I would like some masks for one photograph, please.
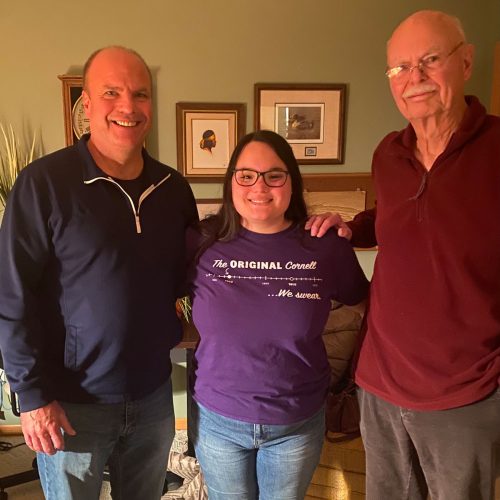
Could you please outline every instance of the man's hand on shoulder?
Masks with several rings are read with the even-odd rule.
[[[308,219],[305,225],[305,230],[310,230],[311,236],[321,237],[327,233],[332,227],[337,229],[337,233],[339,236],[350,240],[352,236],[352,231],[343,220],[340,214],[327,212],[323,214],[313,215]]]
[[[66,433],[70,435],[75,435],[76,433],[69,422],[64,411],[57,401],[53,401],[47,405],[27,412],[21,412],[21,423],[22,429],[26,443],[31,450],[38,452],[42,452],[51,455],[55,454],[58,450],[64,450],[64,440],[61,428]]]

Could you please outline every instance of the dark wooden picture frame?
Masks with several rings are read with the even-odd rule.
[[[255,129],[266,129],[275,131],[287,139],[290,144],[299,163],[304,165],[313,164],[340,164],[344,162],[345,143],[344,138],[347,84],[322,84],[256,83],[254,87],[255,121]]]
[[[176,106],[177,134],[177,151],[178,169],[189,181],[208,182],[218,182],[222,180],[228,167],[230,157],[239,139],[245,134],[246,124],[246,105],[242,103],[212,103],[178,102]]]
[[[81,131],[88,128],[88,121],[83,113],[83,109],[81,102],[82,83],[83,77],[79,75],[59,75],[58,77],[62,83],[63,112],[64,120],[65,137],[67,146],[71,145],[78,141],[81,136]]]

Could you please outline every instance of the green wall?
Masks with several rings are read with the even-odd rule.
[[[247,130],[253,129],[253,86],[255,82],[341,82],[349,85],[345,164],[338,166],[304,167],[304,171],[369,171],[372,149],[387,131],[401,127],[403,123],[392,102],[383,72],[385,67],[385,43],[395,25],[409,13],[424,7],[441,9],[457,15],[462,19],[470,40],[476,44],[476,68],[468,89],[488,103],[490,96],[493,41],[500,39],[500,0],[427,0],[213,0],[209,2],[198,0],[87,1],[55,0],[20,2],[0,0],[0,96],[0,120],[17,123],[27,122],[32,128],[41,129],[46,152],[64,147],[61,87],[56,75],[79,72],[87,56],[98,47],[111,44],[122,44],[137,49],[153,68],[156,81],[157,120],[148,144],[152,153],[165,163],[176,166],[175,102],[180,101],[225,102],[246,102],[248,111]],[[196,194],[203,196],[218,192],[213,185],[194,185]]]
[[[121,1],[89,0],[82,2],[71,0],[47,0],[43,2],[0,0],[0,121],[40,131],[46,153],[64,147],[64,134],[60,74],[79,73],[87,56],[102,45],[119,44],[134,48],[143,55],[152,68],[156,86],[156,118],[148,145],[151,153],[165,163],[176,166],[175,102],[180,101],[225,102],[243,102],[247,104],[247,130],[253,129],[253,85],[257,82],[303,82],[348,83],[345,164],[334,166],[303,166],[303,172],[344,172],[369,171],[372,151],[379,141],[388,131],[402,127],[404,123],[393,104],[385,79],[385,43],[396,24],[411,12],[424,8],[440,9],[456,15],[462,19],[469,40],[476,45],[475,71],[468,90],[489,105],[494,41],[500,40],[500,0],[243,0],[181,1],[163,0]],[[178,417],[184,416],[183,368],[179,363],[174,370]],[[215,197],[220,195],[219,186],[214,184],[196,184],[192,186],[197,197]],[[361,252],[360,259],[367,273],[371,273],[374,252]]]

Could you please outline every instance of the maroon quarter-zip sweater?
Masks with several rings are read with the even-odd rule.
[[[396,405],[419,410],[438,410],[462,406],[484,398],[498,387],[500,372],[500,118],[489,115],[475,97],[467,97],[468,107],[460,127],[428,172],[413,154],[416,138],[411,124],[402,131],[389,134],[374,152],[373,175],[377,196],[375,235],[369,230],[374,212],[360,216],[352,225],[354,244],[374,244],[374,235],[379,249],[375,264],[366,336],[361,351],[355,380],[361,387]]]

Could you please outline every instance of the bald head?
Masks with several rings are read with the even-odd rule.
[[[151,87],[152,85],[152,75],[150,70],[147,64],[141,55],[134,50],[122,46],[114,45],[101,48],[93,52],[89,57],[85,63],[83,69],[83,89],[88,92],[88,74],[93,62],[98,55],[104,52],[123,52],[131,55],[136,57],[144,66],[149,76]]]
[[[414,36],[419,33],[431,30],[441,34],[443,38],[448,38],[452,43],[465,42],[466,38],[461,22],[457,17],[439,11],[423,10],[414,13],[401,22],[394,31],[387,44],[389,49],[392,43],[411,32]]]

